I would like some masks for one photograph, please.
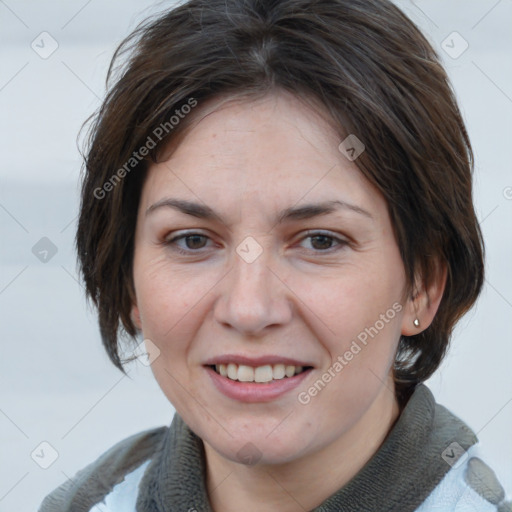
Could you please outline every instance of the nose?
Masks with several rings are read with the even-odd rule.
[[[283,325],[290,321],[292,314],[289,289],[275,270],[277,266],[271,261],[270,250],[265,250],[253,261],[247,260],[235,252],[231,269],[220,284],[220,295],[216,301],[214,313],[216,321],[245,335],[257,336],[265,333],[268,328]]]

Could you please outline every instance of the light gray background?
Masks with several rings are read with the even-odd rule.
[[[86,308],[82,289],[77,280],[73,242],[76,221],[80,159],[75,142],[79,127],[103,97],[106,68],[115,46],[137,23],[154,9],[154,1],[84,1],[0,0],[0,220],[1,224],[0,279],[0,311],[3,336],[0,361],[0,511],[35,511],[43,496],[122,438],[142,430],[170,423],[174,411],[154,381],[150,371],[138,362],[130,367],[129,377],[123,377],[108,361],[100,342],[94,313]],[[438,400],[462,418],[478,433],[491,463],[510,493],[512,489],[512,348],[511,337],[512,301],[512,233],[511,117],[512,111],[512,0],[449,1],[445,0],[402,1],[398,4],[418,23],[443,57],[465,117],[476,155],[475,201],[487,245],[487,281],[477,307],[459,323],[448,358],[429,384]],[[43,30],[49,32],[60,46],[51,56],[44,60],[30,46]],[[442,42],[455,30],[470,44],[467,50],[455,60],[442,49]],[[42,469],[30,455],[45,440],[58,452],[58,457],[48,469]],[[36,258],[31,249],[43,237],[48,237],[59,250],[46,264]],[[40,464],[51,462],[52,450],[42,446],[33,455]],[[447,41],[452,53],[461,50],[463,41],[452,35]],[[158,9],[173,4],[159,3]]]

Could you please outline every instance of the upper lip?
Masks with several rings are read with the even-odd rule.
[[[219,356],[213,357],[207,360],[203,365],[209,365],[207,366],[233,363],[239,365],[244,365],[256,367],[260,366],[280,364],[306,367],[307,366],[312,366],[310,363],[287,357],[276,355],[265,355],[257,357],[250,357],[242,355],[232,354],[226,354]]]

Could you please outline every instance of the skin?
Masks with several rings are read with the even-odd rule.
[[[383,196],[337,148],[341,140],[325,117],[290,94],[279,90],[258,100],[236,100],[197,107],[199,119],[161,163],[151,165],[142,192],[136,231],[133,273],[136,297],[131,316],[143,333],[161,352],[151,366],[157,382],[180,416],[204,442],[207,465],[207,488],[214,511],[301,511],[313,509],[351,479],[377,451],[400,414],[392,380],[392,366],[400,334],[416,334],[430,325],[442,296],[444,278],[411,298],[407,292],[404,269]],[[216,389],[203,365],[208,358],[228,353],[256,356],[274,354],[306,360],[315,368],[299,388],[266,403],[244,403],[226,397]],[[306,404],[298,402],[298,394],[312,386],[348,349],[357,336],[396,304],[401,308],[322,390]],[[276,225],[275,216],[287,207],[338,199],[367,211],[367,215],[344,207],[331,214]],[[169,196],[208,205],[222,216],[223,221],[201,219],[164,206],[146,212],[150,206]],[[248,235],[254,238],[264,252],[249,264],[235,250]],[[255,465],[243,465],[237,453],[251,442],[260,457]],[[204,236],[165,244],[186,231]],[[327,239],[311,237],[309,230],[321,230]],[[412,324],[417,316],[422,323],[419,329]],[[177,246],[188,252],[185,256],[177,252]]]

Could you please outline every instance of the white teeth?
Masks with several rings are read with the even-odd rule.
[[[285,365],[283,364],[277,364],[273,366],[273,378],[276,380],[281,379],[285,377]]]
[[[237,380],[241,382],[248,382],[267,383],[273,380],[278,380],[296,375],[304,370],[304,366],[284,365],[285,364],[266,365],[255,367],[244,365],[238,365],[233,363],[225,364],[215,365],[215,369],[217,373],[232,380]]]
[[[235,364],[230,363],[227,367],[227,375],[230,379],[235,380],[237,380],[238,376],[238,366]]]
[[[239,365],[238,368],[238,380],[242,382],[253,382],[254,380],[254,376],[255,372],[253,368],[249,366],[243,365]]]
[[[258,367],[254,370],[254,378],[255,382],[270,382],[273,378],[273,371],[272,366],[268,365],[264,366]]]
[[[285,369],[285,373],[287,377],[292,377],[295,373],[295,366],[290,365],[286,365]]]

